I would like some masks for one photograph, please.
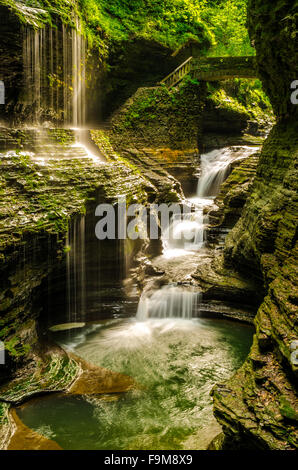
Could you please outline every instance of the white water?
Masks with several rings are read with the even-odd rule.
[[[38,161],[50,158],[67,158],[73,155],[82,158],[93,158],[96,162],[105,160],[91,140],[86,127],[86,59],[87,43],[81,32],[81,26],[77,18],[75,29],[71,29],[63,24],[61,30],[48,27],[37,30],[26,28],[24,32],[23,52],[24,64],[24,78],[25,86],[24,93],[26,105],[32,110],[31,122],[27,122],[26,127],[38,130],[40,141],[41,150],[36,152],[35,156]],[[76,142],[70,149],[69,155],[59,145],[57,150],[49,140],[43,128],[53,127],[53,123],[61,123],[66,128],[72,128],[75,132]]]
[[[191,319],[197,312],[201,294],[197,291],[190,287],[167,285],[156,291],[149,297],[145,293],[141,298],[138,306],[137,315],[137,319],[140,321],[145,321],[151,318],[157,318],[161,319],[166,318],[174,318]]]
[[[173,258],[186,255],[188,253],[201,250],[204,246],[206,242],[206,228],[209,222],[207,214],[204,214],[206,208],[212,204],[219,191],[221,185],[229,174],[231,163],[237,159],[245,157],[255,152],[258,149],[250,147],[230,147],[212,151],[201,156],[201,176],[198,183],[197,192],[197,197],[190,200],[193,205],[195,210],[191,213],[174,215],[169,226],[162,235],[163,247],[163,254],[165,258]],[[137,319],[143,321],[149,318],[183,318],[188,319],[192,318],[194,312],[198,312],[198,307],[201,297],[200,293],[184,288],[172,286],[166,286],[155,292],[149,297],[143,295],[140,300],[137,315]]]
[[[85,125],[86,115],[86,41],[81,34],[79,21],[76,20],[76,29],[71,29],[63,24],[61,33],[58,29],[47,27],[36,30],[25,28],[23,48],[26,104],[34,108],[34,124],[40,124],[43,113],[47,112],[50,120],[62,121],[66,125],[76,127]]]
[[[197,193],[197,197],[188,200],[194,205],[194,212],[187,214],[177,215],[173,217],[169,226],[162,235],[164,255],[169,258],[181,255],[183,251],[197,251],[203,248],[206,242],[206,227],[209,223],[208,216],[204,213],[207,207],[213,204],[213,202],[219,191],[221,185],[229,174],[232,162],[236,160],[247,156],[255,152],[258,149],[251,147],[229,147],[216,150],[201,155],[201,176],[198,182]]]
[[[217,196],[221,185],[229,174],[231,167],[231,163],[236,160],[247,156],[255,152],[258,149],[250,147],[229,147],[211,151],[211,152],[201,155],[201,176],[198,183],[197,192],[197,196],[200,198],[213,197]]]
[[[66,259],[67,289],[68,315],[69,322],[76,322],[78,315],[80,315],[80,319],[84,318],[86,311],[86,266],[85,243],[85,216],[83,215],[77,217],[69,227],[68,231],[66,249],[67,250]]]

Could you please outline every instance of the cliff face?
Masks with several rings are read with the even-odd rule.
[[[5,341],[6,351],[6,367],[0,367],[0,382],[5,381],[12,372],[26,361],[32,360],[33,349],[39,348],[35,330],[35,321],[41,313],[44,293],[41,288],[42,282],[47,279],[52,270],[60,266],[62,271],[65,267],[66,257],[64,248],[70,221],[76,215],[84,213],[88,199],[97,193],[107,201],[116,201],[118,193],[126,194],[127,198],[138,197],[140,201],[145,201],[150,190],[155,194],[149,182],[120,162],[109,164],[97,163],[88,158],[75,158],[73,149],[71,158],[64,158],[73,137],[73,132],[64,130],[48,131],[50,138],[56,140],[58,147],[56,160],[46,160],[40,163],[34,162],[22,152],[32,145],[32,131],[22,131],[0,128],[0,166],[1,170],[0,185],[1,194],[0,251],[0,341]],[[16,150],[5,156],[1,152],[6,145]],[[20,143],[23,138],[23,147]]]
[[[19,99],[22,87],[22,35],[20,23],[8,9],[0,5],[0,55],[1,59],[0,64],[0,79],[5,83],[5,98],[6,104],[5,109],[1,105],[0,114],[1,118],[7,118],[8,113],[13,112],[15,106],[15,102]]]
[[[276,114],[279,118],[283,118],[289,115],[297,118],[298,110],[298,106],[293,106],[290,100],[291,89],[290,85],[298,76],[297,53],[297,27],[298,9],[297,2],[290,0],[277,0],[273,2],[264,2],[261,0],[248,0],[248,23],[249,33],[257,52],[257,60],[258,70],[262,80],[264,88],[271,100],[272,105]]]
[[[297,379],[297,356],[295,352],[295,342],[298,338],[297,309],[297,287],[295,283],[297,276],[297,168],[298,142],[297,107],[290,102],[290,84],[297,76],[297,50],[295,42],[294,24],[298,14],[291,1],[280,1],[274,6],[259,0],[250,0],[249,5],[249,20],[250,34],[255,43],[259,70],[279,121],[270,134],[262,150],[252,191],[243,211],[241,218],[227,238],[225,252],[226,266],[232,265],[249,277],[256,277],[263,281],[267,293],[255,319],[256,332],[250,353],[245,363],[232,379],[214,389],[214,414],[223,426],[225,439],[221,447],[234,448],[293,449],[298,447],[298,434],[297,430],[298,410],[296,389]]]

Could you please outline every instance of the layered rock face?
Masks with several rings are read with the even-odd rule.
[[[217,386],[213,391],[215,415],[223,427],[225,438],[220,448],[294,449],[298,447],[298,434],[297,430],[298,406],[296,389],[297,379],[297,356],[295,352],[295,342],[298,338],[297,309],[297,220],[298,209],[297,188],[298,125],[296,120],[298,107],[290,102],[290,84],[297,76],[297,55],[293,25],[298,12],[291,1],[279,1],[275,7],[260,0],[250,0],[249,5],[249,16],[250,34],[255,43],[259,70],[279,121],[270,134],[262,150],[251,194],[244,208],[241,218],[227,238],[225,252],[225,265],[235,267],[248,277],[258,278],[264,283],[266,294],[255,319],[256,332],[250,354],[241,369],[226,384]]]
[[[32,161],[29,156],[17,151],[21,136],[32,151],[32,131],[0,129],[0,143],[12,146],[14,141],[16,153],[1,155],[1,173],[0,184],[2,195],[1,201],[0,246],[0,340],[5,342],[7,355],[6,368],[0,367],[0,382],[6,379],[19,365],[32,356],[32,351],[38,344],[35,329],[35,322],[42,309],[42,283],[57,266],[61,265],[63,270],[66,261],[64,249],[70,218],[85,211],[86,201],[95,194],[107,201],[115,201],[119,192],[128,198],[137,197],[141,201],[146,201],[150,190],[154,198],[155,191],[148,181],[121,163],[103,164],[88,158],[81,158],[80,154],[76,157],[75,152],[68,149],[73,138],[73,132],[65,130],[47,130],[52,140],[56,135],[58,148],[57,157],[43,161]]]
[[[279,118],[283,118],[287,116],[292,116],[297,118],[298,110],[297,106],[293,106],[290,100],[291,88],[290,88],[292,81],[296,80],[298,75],[297,56],[297,18],[298,8],[297,3],[290,0],[277,0],[273,3],[260,0],[249,0],[248,5],[248,23],[249,33],[252,40],[257,51],[257,65],[259,74],[261,77],[264,88],[270,99],[275,112]]]
[[[165,87],[153,87],[139,88],[135,94],[113,115],[111,122],[110,139],[116,149],[135,165],[147,169],[151,172],[157,170],[160,177],[164,171],[179,179],[186,193],[193,191],[197,181],[196,168],[199,164],[198,152],[199,140],[199,131],[206,92],[204,84],[199,86],[191,82],[182,83],[179,88],[170,90]]]

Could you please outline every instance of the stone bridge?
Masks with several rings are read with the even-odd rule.
[[[223,80],[231,78],[257,78],[257,75],[255,61],[255,57],[251,56],[239,57],[234,56],[232,57],[212,57],[196,58],[190,57],[182,64],[164,79],[159,84],[164,84],[169,88],[178,84],[186,75],[190,75],[192,78],[203,81],[214,81]]]

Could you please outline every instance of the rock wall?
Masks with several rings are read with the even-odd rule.
[[[249,18],[250,34],[255,43],[259,70],[279,121],[272,130],[262,149],[256,175],[251,194],[244,208],[242,216],[226,240],[225,258],[226,266],[233,266],[247,276],[262,279],[267,292],[255,318],[256,332],[250,354],[242,367],[226,384],[216,386],[213,392],[215,415],[223,427],[225,438],[220,447],[225,448],[294,449],[298,447],[298,437],[297,362],[294,342],[298,340],[297,313],[297,216],[298,212],[297,189],[297,168],[298,142],[297,107],[290,103],[290,82],[296,77],[297,55],[293,25],[297,16],[297,10],[291,1],[279,1],[273,6],[260,0],[250,0],[249,5]]]
[[[276,0],[274,4],[260,0],[248,0],[248,22],[249,34],[257,52],[257,67],[259,75],[262,79],[263,86],[270,99],[276,115],[281,119],[290,116],[297,116],[298,110],[298,106],[293,106],[290,100],[290,95],[292,91],[290,87],[292,81],[297,79],[298,74],[297,53],[297,18],[298,8],[297,3],[290,0]]]
[[[127,156],[128,160],[145,168],[159,167],[173,176],[178,178],[186,192],[194,192],[197,179],[195,172],[199,163],[198,154],[200,125],[204,106],[205,92],[205,86],[187,81],[178,88],[174,88],[170,90],[165,87],[159,87],[139,88],[135,94],[112,116],[110,138],[116,149]]]
[[[30,7],[20,2],[10,2],[10,0],[0,0],[0,80],[4,81],[6,89],[6,105],[0,107],[0,119],[15,126],[26,121],[44,123],[81,125],[87,123],[97,124],[106,119],[128,99],[140,86],[153,86],[180,63],[182,52],[173,56],[174,49],[151,38],[129,36],[125,39],[110,39],[98,24],[89,28],[81,12],[82,6],[75,0],[71,4],[67,1],[53,7],[48,1],[35,7]],[[83,93],[82,99],[88,112],[83,120],[75,123],[73,106]]]
[[[19,98],[22,90],[22,82],[23,78],[22,71],[22,33],[20,23],[16,17],[4,7],[0,5],[0,79],[4,82],[5,88],[5,98],[6,106],[0,105],[0,119],[7,119],[9,114],[15,110],[16,102]]]
[[[251,192],[256,173],[257,166],[259,159],[259,153],[253,153],[248,157],[235,160],[231,165],[231,173],[221,186],[219,193],[214,202],[216,207],[208,212],[209,222],[211,226],[209,231],[213,232],[217,229],[232,229],[240,217],[247,199]]]
[[[21,130],[1,129],[1,137],[0,141],[4,148],[8,146],[12,151],[8,154],[1,154],[1,167],[0,187],[2,196],[1,200],[0,245],[0,340],[5,342],[7,356],[6,367],[0,367],[0,380],[6,380],[8,374],[14,372],[15,368],[32,359],[32,352],[38,345],[34,322],[39,316],[41,312],[43,292],[40,287],[53,269],[65,264],[65,244],[69,221],[73,216],[84,212],[86,202],[97,190],[106,201],[115,201],[119,193],[126,195],[128,200],[135,198],[140,202],[146,203],[149,193],[153,201],[156,194],[155,188],[134,169],[130,168],[120,161],[106,164],[98,163],[89,158],[74,155],[63,158],[74,138],[72,131],[60,130],[47,131],[59,148],[54,147],[56,154],[56,158],[34,163],[25,151],[34,151],[32,131]]]

